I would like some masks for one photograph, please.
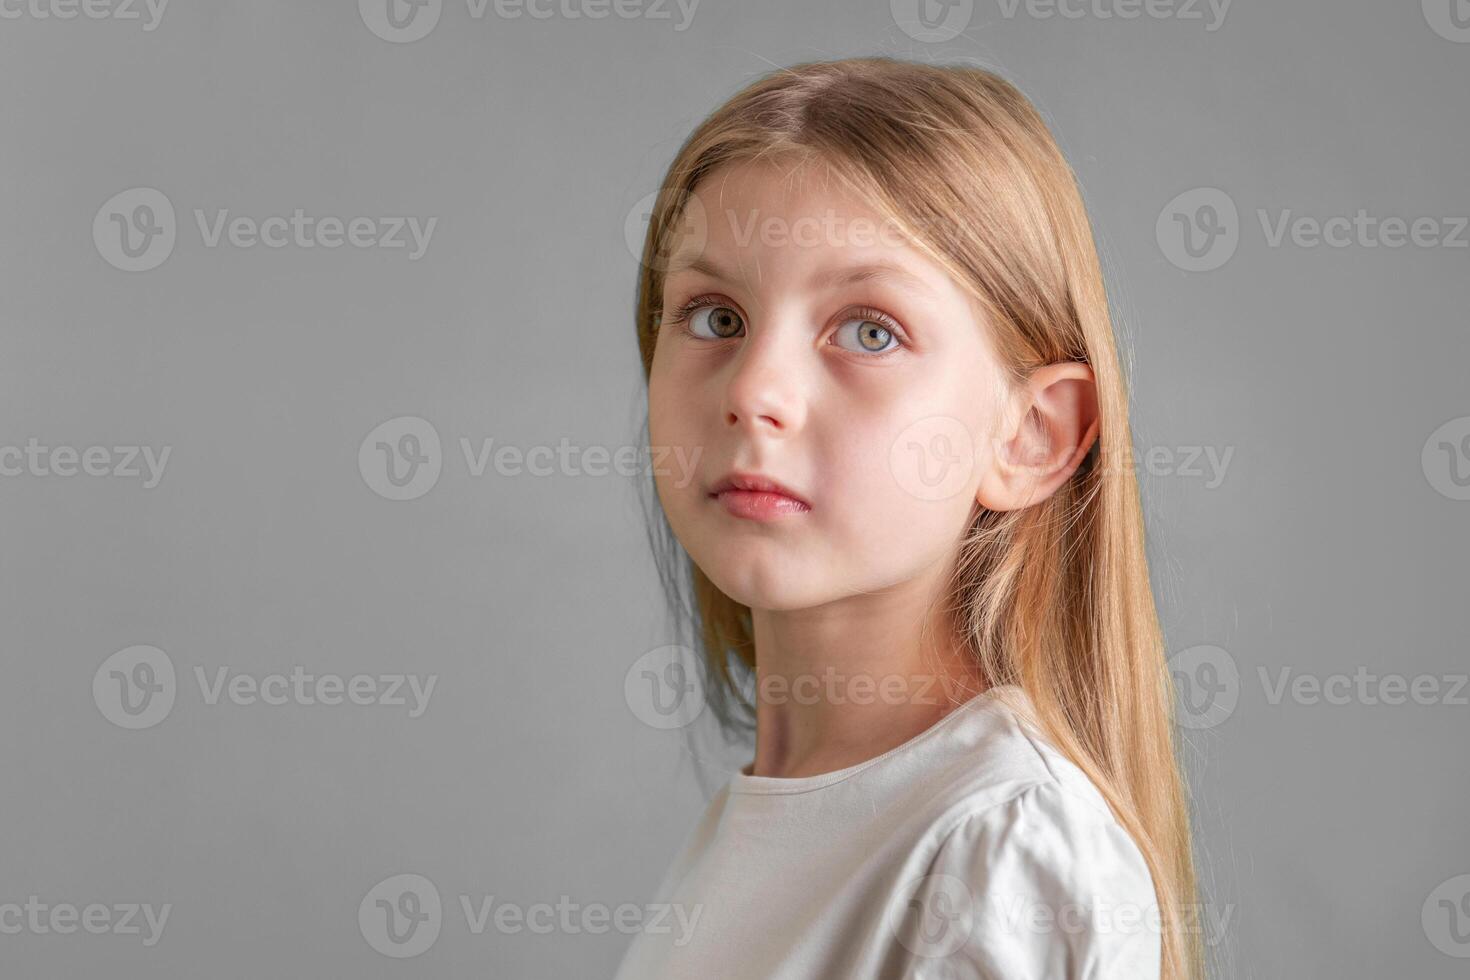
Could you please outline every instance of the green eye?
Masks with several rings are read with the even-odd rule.
[[[833,338],[838,340],[839,346],[861,353],[882,354],[891,349],[890,342],[897,341],[894,333],[882,324],[870,319],[851,319],[840,325]],[[851,344],[842,342],[842,338],[851,339]]]
[[[694,335],[711,339],[727,339],[737,335],[743,329],[744,323],[739,313],[727,306],[708,305],[697,308],[689,316],[690,330]]]

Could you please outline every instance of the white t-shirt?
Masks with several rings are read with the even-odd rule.
[[[981,693],[914,738],[879,756],[834,772],[799,778],[756,777],[742,769],[717,793],[658,887],[655,905],[669,906],[668,928],[638,932],[624,956],[616,980],[879,980],[919,978],[926,980],[1158,980],[1160,969],[1159,915],[1152,880],[1141,854],[1091,781],[1024,722],[1030,704],[1021,688],[1006,685]]]

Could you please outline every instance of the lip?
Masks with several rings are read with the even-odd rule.
[[[774,520],[785,516],[807,512],[812,506],[796,492],[775,480],[761,474],[746,472],[731,472],[712,485],[709,496],[719,501],[732,516],[760,521]]]

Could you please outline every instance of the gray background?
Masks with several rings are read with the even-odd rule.
[[[449,0],[434,31],[410,44],[380,39],[352,3],[171,2],[154,31],[123,19],[0,18],[0,264],[0,446],[171,446],[164,477],[0,476],[5,683],[0,684],[0,902],[173,904],[161,941],[146,948],[138,935],[0,934],[0,974],[18,977],[590,977],[612,973],[626,934],[469,932],[457,901],[645,903],[703,804],[703,787],[745,759],[739,746],[693,758],[681,733],[648,726],[624,696],[624,676],[644,653],[674,641],[646,544],[634,477],[471,475],[459,444],[638,446],[644,406],[631,315],[636,268],[624,227],[694,123],[755,74],[799,61],[873,53],[998,67],[1042,107],[1081,178],[1104,251],[1133,378],[1136,445],[1175,456],[1143,473],[1154,577],[1167,637],[1185,676],[1204,658],[1224,672],[1224,707],[1187,733],[1206,898],[1231,918],[1214,954],[1228,977],[1464,977],[1470,942],[1456,943],[1438,903],[1470,869],[1465,705],[1273,700],[1259,674],[1463,676],[1470,507],[1431,434],[1449,421],[1452,445],[1470,428],[1467,248],[1270,245],[1258,215],[1466,216],[1470,44],[1434,29],[1436,3],[1236,2],[1213,31],[1210,18],[1065,16],[977,0],[959,37],[928,43],[903,30],[887,2],[702,1],[685,31],[671,18],[505,18]],[[428,250],[205,247],[193,209],[251,215],[438,217]],[[429,707],[205,703],[193,668],[264,675],[302,665],[309,673],[438,675]],[[424,874],[446,903],[439,940],[413,960],[379,955],[357,925],[358,903],[385,877]],[[156,269],[120,272],[93,242],[92,221],[111,196],[138,186],[160,190],[177,210],[177,244]],[[129,731],[107,720],[91,684],[104,659],[138,643],[165,650],[178,673],[174,708],[153,727]],[[429,420],[443,441],[438,483],[416,500],[386,500],[363,473],[358,448],[378,423],[408,415]],[[1186,271],[1157,223],[1174,197],[1197,188],[1221,189],[1238,209],[1233,255],[1211,271]],[[1191,447],[1233,453],[1219,481],[1183,465]]]

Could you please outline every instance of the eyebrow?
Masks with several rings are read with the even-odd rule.
[[[881,261],[824,271],[813,276],[808,284],[815,288],[826,288],[851,285],[865,282],[888,281],[898,286],[923,292],[933,297],[935,291],[927,282],[895,263]],[[710,259],[701,255],[689,259],[672,261],[667,275],[671,276],[688,271],[696,272],[727,282],[734,282],[736,278]]]

